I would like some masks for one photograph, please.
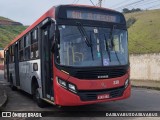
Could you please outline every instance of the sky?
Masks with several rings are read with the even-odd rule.
[[[20,22],[25,25],[30,25],[35,21],[42,15],[50,8],[53,6],[63,4],[74,4],[72,3],[83,4],[91,5],[93,4],[89,1],[91,0],[0,0],[0,16],[6,17],[18,22]],[[123,8],[126,7],[129,9],[135,8],[139,7],[143,9],[156,9],[160,8],[160,0],[121,0],[103,0],[103,7],[110,8],[120,11],[122,11]],[[95,5],[98,3],[98,0],[92,0]]]

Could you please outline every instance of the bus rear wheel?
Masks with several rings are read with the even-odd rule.
[[[12,91],[16,91],[17,89],[18,88],[13,85],[13,79],[11,75],[10,77],[10,87]]]

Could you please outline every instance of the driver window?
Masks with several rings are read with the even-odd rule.
[[[113,39],[114,45],[114,49],[116,52],[120,52],[120,43],[119,36],[117,35],[115,35]]]

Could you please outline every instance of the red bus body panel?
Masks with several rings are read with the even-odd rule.
[[[120,97],[109,99],[98,100],[92,101],[81,101],[79,96],[76,95],[57,85],[55,89],[55,94],[56,92],[55,96],[56,94],[55,99],[56,99],[55,103],[62,106],[71,106],[84,105],[98,103],[102,102],[106,102],[120,100],[128,98],[130,96],[131,86],[130,84],[124,92],[122,96]]]

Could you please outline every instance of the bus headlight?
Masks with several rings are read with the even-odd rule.
[[[58,79],[58,83],[63,87],[67,88],[67,83],[63,80],[59,78]]]
[[[125,88],[127,88],[129,84],[129,80],[128,78],[125,82]]]
[[[73,92],[76,93],[77,93],[76,90],[76,86],[70,83],[68,85],[68,89]]]
[[[60,86],[74,93],[77,93],[76,87],[77,86],[67,81],[61,79],[57,77],[57,80]]]

